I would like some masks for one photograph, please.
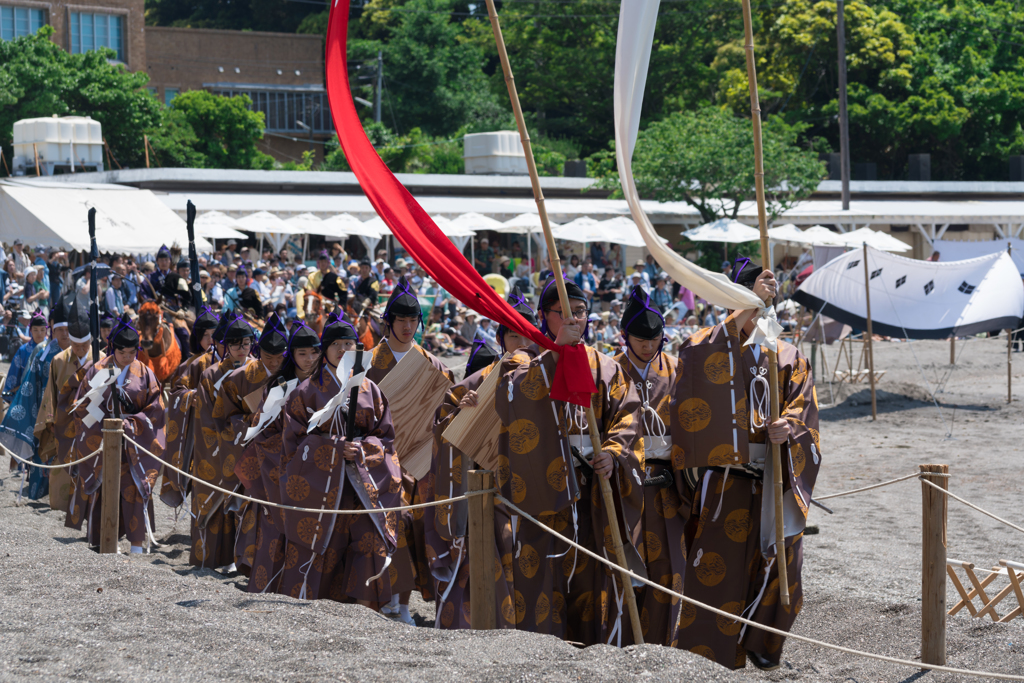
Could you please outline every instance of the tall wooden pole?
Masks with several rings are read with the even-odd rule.
[[[847,211],[850,207],[850,157],[847,100],[847,78],[845,40],[844,0],[837,0],[837,33],[839,104],[840,146],[840,156],[842,195],[842,210]]]
[[[119,535],[121,482],[122,420],[109,418],[103,420],[101,501],[99,554],[116,554]],[[116,391],[113,386],[110,391]]]
[[[863,245],[863,255],[865,278],[866,320],[866,343],[865,347],[868,363],[871,397],[872,419],[877,421],[877,410],[875,378],[873,360],[873,344],[872,321],[870,303],[870,270],[868,264],[868,247],[865,242]]]
[[[505,78],[508,91],[523,146],[534,195],[546,242],[563,316],[572,315],[558,255],[547,214],[528,131],[526,126],[493,0],[486,0],[489,16]],[[596,479],[601,489],[604,506],[610,529],[612,543],[618,565],[624,568],[628,567],[613,494],[609,480],[597,474]],[[643,644],[643,632],[631,579],[626,573],[620,573],[621,587],[630,617],[635,644]],[[598,423],[592,406],[587,406],[586,413],[589,435],[595,455],[601,452],[601,442]]]
[[[768,241],[761,126],[761,114],[757,84],[751,9],[750,0],[743,0],[743,13],[745,36],[746,63],[751,104],[751,114],[753,130],[756,199],[759,223],[762,266],[770,270],[772,267]],[[779,577],[780,598],[783,606],[789,606],[790,598],[785,547],[784,514],[784,487],[780,448],[779,444],[771,443],[773,471],[777,566]],[[778,365],[776,352],[768,349],[771,424],[779,419]]]
[[[946,517],[947,503],[946,496],[923,482],[928,481],[944,489],[948,488],[948,476],[927,476],[931,473],[948,475],[948,465],[919,465],[922,476],[922,628],[921,661],[926,664],[946,665]]]
[[[494,505],[493,494],[482,494],[471,497],[468,501],[468,545],[470,580],[470,616],[471,628],[475,630],[490,630],[496,628],[496,614],[494,568],[493,560],[495,543],[494,534]],[[482,491],[494,488],[493,472],[485,470],[468,470],[467,491]]]
[[[1008,404],[1012,403],[1012,354],[1013,330],[1007,330],[1007,402]],[[1012,254],[1012,243],[1008,241],[1008,254]]]
[[[148,140],[148,136],[144,133],[144,148],[146,167],[150,169],[149,145]]]

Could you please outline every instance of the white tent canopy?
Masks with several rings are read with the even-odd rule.
[[[808,243],[812,244],[828,246],[846,246],[846,242],[842,239],[841,234],[834,232],[823,226],[819,225],[815,225],[803,231],[804,236],[808,239]]]
[[[954,335],[969,335],[1017,327],[1024,311],[1024,287],[1016,267],[1009,255],[1003,252],[964,261],[933,262],[910,259],[868,247],[866,251],[873,333],[915,339],[944,339]],[[798,302],[838,321],[862,330],[866,329],[866,312],[864,250],[853,250],[835,258],[813,272],[792,298]]]
[[[522,234],[541,233],[543,229],[540,219],[539,214],[533,213],[522,213],[504,222],[501,227],[496,229],[497,232],[503,233]],[[549,220],[549,224],[553,228],[557,227],[559,224]]]
[[[742,243],[760,240],[760,231],[735,220],[723,218],[697,227],[687,231],[681,232],[683,236],[692,241],[706,241],[728,243]]]
[[[552,234],[555,239],[584,243],[607,241],[607,234],[599,227],[599,221],[586,215],[552,229]]]
[[[79,251],[89,251],[88,208],[96,208],[96,228],[97,243],[101,251],[137,254],[155,254],[162,245],[176,244],[184,249],[188,243],[185,222],[148,190],[137,190],[114,186],[92,186],[86,188],[63,184],[56,186],[30,185],[4,181],[0,186],[0,238],[8,242],[18,239],[30,244],[41,244]],[[198,235],[195,240],[198,251],[212,251],[212,244]]]
[[[598,222],[597,227],[608,236],[604,241],[630,247],[646,247],[645,242],[636,223],[630,218],[623,216],[618,216],[607,220]],[[668,242],[663,237],[662,242]]]
[[[1000,252],[1006,252],[1008,247],[1012,247],[1010,254],[1019,272],[1024,276],[1024,239],[1016,238],[1010,238],[985,241],[969,241],[937,240],[933,243],[933,249],[940,253],[939,260],[959,260],[972,258]]]
[[[769,238],[773,241],[778,242],[788,242],[802,244],[810,244],[813,240],[804,232],[792,223],[768,229]]]
[[[196,234],[211,239],[232,239],[240,240],[248,239],[246,235],[238,229],[240,227],[237,220],[219,211],[206,211],[195,219]]]
[[[861,247],[865,244],[883,251],[896,252],[903,252],[912,250],[912,246],[897,239],[887,234],[865,227],[838,236],[845,245],[852,247]]]
[[[479,213],[473,212],[468,212],[460,215],[450,221],[450,225],[467,228],[474,232],[485,230],[498,230],[504,225],[499,221]]]
[[[303,235],[305,231],[283,220],[274,214],[264,211],[260,211],[240,218],[239,223],[244,230],[258,234],[269,241],[276,252],[282,249],[289,235]]]

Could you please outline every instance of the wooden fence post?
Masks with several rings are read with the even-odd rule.
[[[923,482],[928,481],[948,490],[948,476],[928,476],[933,473],[948,475],[949,465],[919,465],[923,477],[922,488],[922,624],[921,663],[946,665],[946,563],[947,555],[946,536],[947,514],[947,496]]]
[[[470,579],[470,613],[471,628],[475,630],[490,630],[496,628],[496,615],[494,569],[494,495],[490,493],[472,496],[468,500],[468,544]],[[486,470],[468,470],[468,492],[487,490],[494,488],[493,472]]]
[[[121,419],[107,419],[103,421],[102,468],[100,535],[99,554],[116,554],[119,535],[120,507],[121,456],[123,432]]]

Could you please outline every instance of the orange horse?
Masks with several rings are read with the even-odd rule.
[[[182,354],[170,324],[164,322],[160,308],[155,302],[146,302],[140,307],[138,321],[140,337],[140,348],[138,354],[138,360],[149,367],[161,383],[165,382],[181,364]]]

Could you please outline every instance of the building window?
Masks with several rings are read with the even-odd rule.
[[[176,88],[164,88],[164,101],[166,106],[169,106],[175,97],[180,93],[180,89]]]
[[[7,40],[36,33],[46,22],[46,10],[21,7],[1,6],[0,11],[0,39]]]
[[[252,101],[252,110],[263,112],[266,131],[296,133],[308,136],[308,130],[297,123],[299,122],[312,127],[315,133],[329,134],[334,131],[326,92],[291,91],[266,89],[257,89],[251,86],[247,88],[241,86],[237,88],[213,88],[212,93],[224,96],[248,95]]]
[[[76,54],[83,53],[103,47],[114,49],[118,61],[124,62],[123,17],[117,15],[70,12],[70,35],[71,53]]]

